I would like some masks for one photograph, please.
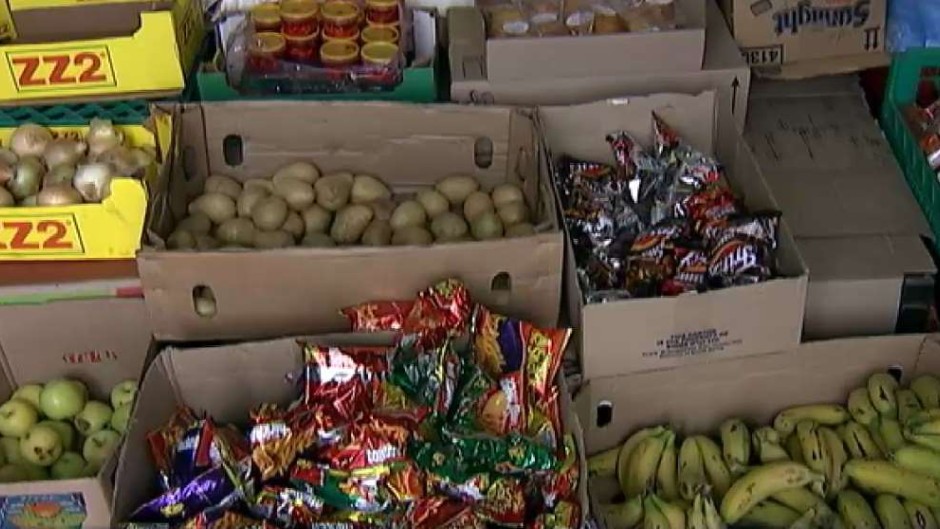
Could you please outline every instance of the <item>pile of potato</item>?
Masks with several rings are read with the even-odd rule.
[[[269,178],[250,179],[242,183],[226,176],[214,175],[207,178],[204,193],[189,204],[187,217],[180,222],[167,241],[168,248],[204,250],[220,248],[280,248],[299,245],[308,247],[414,245],[525,236],[535,233],[522,191],[515,184],[501,184],[489,192],[482,191],[477,180],[469,176],[448,176],[435,185],[405,196],[395,196],[386,184],[374,176],[341,172],[323,175],[313,163],[297,162],[281,168]]]

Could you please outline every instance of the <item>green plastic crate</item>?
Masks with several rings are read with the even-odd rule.
[[[923,83],[932,83],[940,92],[940,48],[922,48],[909,50],[894,57],[888,79],[884,102],[881,111],[881,126],[915,196],[921,206],[933,232],[935,244],[940,243],[940,183],[936,172],[930,168],[925,155],[907,125],[900,109],[914,102]]]
[[[16,126],[22,123],[30,122],[47,126],[60,126],[83,125],[88,123],[91,118],[111,119],[115,124],[126,125],[142,124],[149,116],[149,105],[147,101],[141,100],[131,100],[127,101],[41,106],[0,107],[0,127],[7,127]]]

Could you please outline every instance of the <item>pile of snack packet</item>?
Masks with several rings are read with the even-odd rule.
[[[903,113],[909,127],[926,157],[929,167],[940,176],[940,99],[935,99],[933,102],[922,106],[917,103],[913,103],[903,108]],[[936,94],[928,94],[928,97],[936,98]]]
[[[765,281],[773,276],[780,212],[760,212],[748,214],[729,188],[717,161],[686,143],[669,125],[653,114],[654,144],[652,151],[644,151],[635,139],[625,132],[613,132],[606,137],[616,160],[615,166],[565,157],[560,160],[555,177],[574,251],[581,288],[588,303],[628,298],[668,296]]]
[[[162,494],[139,508],[130,521],[190,528],[464,528],[507,527],[532,529],[580,527],[581,509],[576,496],[579,468],[573,438],[562,431],[555,379],[570,330],[542,328],[497,314],[471,301],[463,284],[449,279],[426,289],[413,301],[368,303],[343,310],[356,331],[395,331],[399,337],[394,347],[327,347],[305,343],[305,366],[297,399],[286,407],[265,403],[252,410],[247,435],[182,409],[165,427],[150,434],[149,441],[161,478]]]

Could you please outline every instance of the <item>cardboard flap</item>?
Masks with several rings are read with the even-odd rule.
[[[801,253],[812,273],[813,281],[837,280],[894,279],[900,282],[906,274],[931,274],[936,272],[936,267],[920,236],[914,235],[898,236],[882,235],[821,238],[798,238]]]

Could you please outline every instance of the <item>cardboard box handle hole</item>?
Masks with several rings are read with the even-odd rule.
[[[240,135],[229,134],[223,140],[222,148],[223,150],[223,157],[226,164],[232,167],[241,166],[244,160],[243,141]]]
[[[512,288],[512,280],[510,274],[506,272],[499,272],[491,279],[491,302],[496,305],[507,305],[510,299],[510,295]]]
[[[204,285],[198,285],[192,289],[193,308],[196,314],[202,318],[211,319],[217,314],[217,304],[216,299],[211,287]]]
[[[604,400],[599,403],[598,404],[596,409],[595,420],[596,427],[601,428],[605,427],[612,422],[612,411],[613,407],[611,401]]]
[[[492,164],[493,158],[493,144],[492,140],[486,137],[482,137],[476,139],[474,146],[474,162],[477,167],[483,169],[489,168]]]
[[[903,379],[904,371],[903,367],[899,365],[894,365],[887,368],[887,373],[900,383]]]

